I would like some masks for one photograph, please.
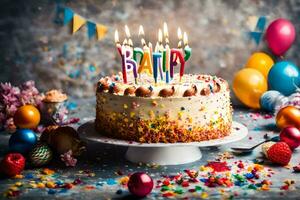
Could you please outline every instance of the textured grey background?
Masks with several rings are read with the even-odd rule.
[[[231,81],[235,71],[242,67],[252,52],[259,50],[267,50],[262,41],[257,48],[254,42],[249,40],[247,33],[250,29],[248,24],[251,17],[267,16],[268,22],[280,17],[289,18],[295,25],[299,34],[299,27],[300,2],[296,0],[285,1],[269,0],[262,1],[256,0],[172,0],[149,0],[145,1],[139,0],[128,1],[122,0],[87,0],[59,1],[64,5],[70,7],[77,13],[92,21],[108,25],[109,31],[106,38],[101,41],[89,40],[85,28],[73,35],[69,34],[69,27],[58,25],[55,21],[55,9],[58,1],[34,0],[19,1],[9,0],[1,0],[0,11],[0,81],[10,81],[16,84],[29,79],[34,79],[40,89],[60,88],[71,94],[78,96],[94,95],[93,88],[94,83],[98,78],[100,73],[107,74],[120,70],[120,59],[115,49],[113,35],[116,28],[122,31],[125,24],[129,24],[135,44],[140,44],[137,34],[139,24],[145,25],[146,39],[155,43],[158,28],[162,27],[164,20],[169,24],[170,38],[172,46],[178,43],[176,30],[178,26],[188,33],[190,44],[194,52],[186,67],[186,73],[206,73],[215,74]],[[298,64],[299,40],[297,40],[295,45],[291,48],[286,57]],[[96,68],[93,73],[89,68],[90,64]],[[69,76],[77,72],[77,77]],[[125,36],[122,32],[121,39]]]

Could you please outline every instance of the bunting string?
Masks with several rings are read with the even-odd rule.
[[[56,23],[64,25],[68,25],[68,24],[72,23],[72,34],[74,34],[78,31],[84,26],[88,27],[87,28],[87,34],[89,39],[91,39],[95,37],[99,40],[101,40],[106,36],[108,29],[105,25],[88,20],[73,11],[71,8],[67,7],[63,7],[59,5],[58,5],[56,9],[56,17],[54,21]]]

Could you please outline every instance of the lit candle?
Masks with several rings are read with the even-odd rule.
[[[158,51],[159,45],[157,41],[155,48],[155,52],[151,55],[153,55],[153,74],[155,82],[156,83],[157,83],[158,73],[158,68],[160,72],[160,76],[163,81],[162,76],[163,78],[161,64],[162,53]]]
[[[191,54],[191,49],[188,45],[188,38],[186,32],[184,32],[183,38],[184,46],[185,44],[184,50],[185,54],[184,59],[186,61],[190,58]]]
[[[139,65],[141,63],[143,56],[144,53],[142,48],[136,47],[135,47],[133,51],[133,58],[138,64]],[[139,29],[138,37],[139,36],[144,35],[143,25],[142,27],[140,24]]]
[[[128,81],[127,73],[131,71],[132,71],[134,76],[135,81],[136,83],[137,73],[137,65],[135,61],[135,60],[132,59],[132,46],[133,46],[131,38],[130,40],[130,33],[127,26],[125,26],[125,28],[126,36],[129,37],[128,41],[125,37],[122,46],[120,45],[118,31],[115,32],[115,41],[118,51],[121,56],[122,60],[122,70],[123,82],[125,83],[129,82]]]
[[[178,50],[179,48],[182,52],[182,42],[183,44],[182,38],[183,40],[182,32],[180,28],[181,27],[178,27],[177,34],[179,40],[178,45]],[[179,58],[176,58],[178,64],[179,62],[180,64],[180,62]]]
[[[140,64],[143,57],[144,52],[142,51],[144,50],[138,47],[135,47],[133,50],[133,58],[138,64],[139,65]]]
[[[131,36],[130,31],[127,25],[125,25],[125,32],[126,36],[128,39],[128,43],[129,47],[133,48],[133,43],[131,39]]]
[[[180,82],[181,80],[181,79],[184,73],[185,63],[184,57],[181,49],[177,49],[173,48],[175,49],[171,49],[171,53],[170,66],[170,77],[173,78],[174,76],[174,68],[177,64],[179,59],[180,67]]]
[[[143,57],[141,61],[140,68],[139,66],[138,73],[140,74],[145,71],[147,73],[150,75],[152,75],[153,74],[152,67],[151,54],[150,49],[146,44],[145,40],[142,37],[141,41],[143,46],[144,53]]]
[[[168,28],[166,23],[164,21],[163,32],[164,30],[165,43],[166,43],[164,52],[163,53],[163,57],[164,55],[163,60],[163,68],[166,74],[166,83],[169,83],[169,76],[170,60],[170,55],[169,40],[168,36],[169,36],[168,32]]]
[[[182,35],[181,30],[182,29],[178,28],[178,38],[179,40],[178,47],[177,49],[173,48],[171,51],[170,68],[170,76],[172,80],[174,77],[174,67],[178,64],[176,63],[180,63],[180,82],[184,72],[185,62],[182,50],[181,39],[182,41]]]
[[[123,66],[123,70],[125,73],[123,72],[123,75],[124,83],[127,83],[127,73],[131,71],[132,71],[134,76],[135,82],[136,84],[137,72],[137,63],[132,58],[132,52],[131,48],[124,46],[124,48],[122,48],[122,61],[124,68]],[[124,73],[125,75],[124,77]],[[125,77],[125,80],[124,78]]]
[[[115,43],[118,51],[121,57],[122,53],[121,44],[120,45],[118,30],[116,30],[115,33]]]

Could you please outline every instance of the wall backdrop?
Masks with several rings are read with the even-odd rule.
[[[114,29],[119,29],[121,41],[124,36],[123,28],[126,23],[129,27],[135,44],[141,44],[138,35],[138,28],[141,23],[145,28],[146,39],[154,44],[157,40],[157,30],[162,27],[164,21],[168,23],[171,45],[175,46],[178,42],[177,35],[177,26],[187,32],[189,37],[189,45],[194,53],[186,65],[186,73],[207,73],[221,76],[231,82],[234,73],[244,65],[253,51],[268,51],[263,41],[257,46],[254,41],[249,39],[248,33],[255,23],[255,19],[261,16],[266,16],[269,22],[277,18],[282,17],[289,19],[294,23],[299,37],[300,25],[300,2],[296,0],[285,1],[269,0],[172,0],[134,0],[130,1],[120,0],[74,0],[70,1],[32,0],[23,1],[1,0],[0,11],[0,82],[11,81],[14,85],[26,80],[32,79],[36,81],[37,87],[43,90],[54,88],[60,88],[69,94],[77,96],[89,96],[94,95],[94,84],[100,76],[116,72],[121,69],[119,57],[115,49],[114,40]],[[80,15],[95,22],[105,24],[108,28],[108,33],[104,39],[100,41],[88,39],[85,27],[72,36],[68,26],[62,26],[56,13],[56,8],[58,4],[67,6]],[[285,57],[300,65],[299,59],[299,41],[298,39]]]

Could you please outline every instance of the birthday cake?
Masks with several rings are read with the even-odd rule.
[[[224,80],[215,76],[205,75],[184,75],[180,83],[180,79],[179,74],[174,74],[174,78],[172,84],[162,84],[153,85],[151,80],[145,77],[142,82],[138,84],[130,83],[124,84],[121,76],[117,75],[103,78],[98,82],[96,95],[97,99],[95,127],[100,133],[109,137],[144,143],[156,143],[160,142],[164,143],[187,142],[210,140],[224,137],[230,134],[232,122],[232,109],[230,99],[230,93],[228,83]]]

